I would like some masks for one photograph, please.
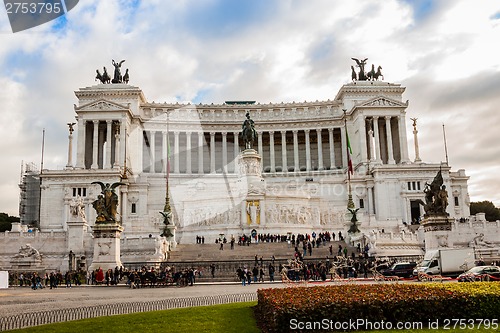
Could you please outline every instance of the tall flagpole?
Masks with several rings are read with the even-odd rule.
[[[348,184],[348,199],[347,208],[354,209],[355,207],[352,197],[351,179],[350,176],[352,162],[350,157],[349,146],[350,146],[347,129],[346,111],[348,110],[344,109],[343,108],[344,116],[344,124],[346,136],[346,151],[348,163],[347,169],[347,173],[348,177],[347,176]]]
[[[449,163],[448,157],[447,144],[445,130],[445,126],[443,122],[442,126],[443,130],[444,145],[445,151],[446,164],[448,167]]]
[[[38,220],[37,225],[36,227],[40,228],[41,218],[41,205],[42,185],[42,178],[44,159],[44,152],[45,132],[45,128],[43,128],[42,137],[41,156],[41,161],[39,179],[39,191],[38,210]]]
[[[170,154],[169,133],[169,113],[167,110],[167,148],[166,146],[167,152],[167,156],[166,177],[166,193],[164,211],[166,213],[171,213],[170,199],[169,196],[169,183],[170,163]]]

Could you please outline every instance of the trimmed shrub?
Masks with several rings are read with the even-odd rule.
[[[390,322],[394,324],[398,322],[424,322],[454,318],[474,319],[497,318],[500,307],[500,283],[459,283],[440,284],[383,284],[361,285],[345,285],[310,287],[302,287],[279,289],[266,289],[258,291],[258,304],[255,310],[257,320],[263,332],[289,332],[292,319],[308,322],[320,322],[325,319],[337,322],[346,322],[361,319],[372,322]]]

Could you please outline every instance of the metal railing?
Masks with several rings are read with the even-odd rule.
[[[242,302],[257,301],[257,293],[246,293],[239,294],[205,296],[186,298],[174,298],[143,302],[116,303],[75,308],[57,309],[48,311],[18,314],[4,317],[0,317],[0,331],[10,330],[47,324],[92,318],[104,316],[119,315],[141,312],[156,311],[177,308],[182,308],[200,306],[204,306]]]

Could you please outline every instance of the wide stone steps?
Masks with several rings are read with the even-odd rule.
[[[188,262],[211,261],[225,261],[254,260],[256,254],[259,259],[262,257],[265,261],[270,260],[273,255],[277,259],[289,259],[293,257],[294,253],[294,247],[285,242],[272,243],[265,242],[253,243],[248,246],[235,244],[234,249],[230,249],[230,243],[224,244],[223,250],[220,250],[220,244],[179,244],[175,250],[170,252],[168,262]],[[328,246],[332,245],[333,251],[333,256],[337,255],[338,247],[340,245],[348,248],[348,254],[356,253],[356,247],[349,246],[343,241],[334,241],[325,243],[318,247],[312,248],[312,257],[317,258],[322,258],[331,257]],[[299,246],[299,251],[302,251],[302,246]],[[306,257],[311,257],[308,252]]]

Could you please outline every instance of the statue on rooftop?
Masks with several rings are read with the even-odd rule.
[[[125,62],[125,60],[123,60],[118,63],[113,60],[112,59],[112,63],[115,68],[114,75],[114,76],[111,82],[114,83],[122,83],[123,79],[120,69],[123,62]]]
[[[355,66],[359,68],[359,72],[357,74],[353,66],[351,66],[351,77],[352,81],[370,81],[379,80],[379,78],[383,79],[384,77],[381,71],[383,67],[378,66],[376,71],[373,63],[369,72],[365,72],[365,66],[368,58],[361,60],[354,58],[350,58],[355,61],[357,65]]]

